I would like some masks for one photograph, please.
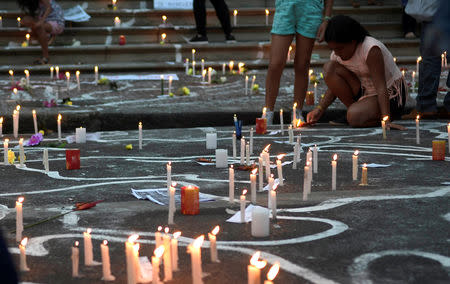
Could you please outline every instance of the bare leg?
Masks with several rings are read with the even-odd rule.
[[[315,39],[305,37],[299,34],[296,34],[296,48],[294,64],[295,73],[294,92],[294,103],[296,102],[300,111],[303,107],[303,104],[306,96],[306,92],[308,87],[308,74],[310,63],[311,55],[314,44]]]
[[[267,74],[266,81],[266,96],[265,98],[266,106],[269,110],[273,110],[275,105],[276,99],[278,95],[279,88],[282,72],[286,64],[286,59],[290,44],[292,43],[293,35],[278,35],[272,34],[271,46],[270,57],[270,61]]]
[[[48,59],[49,58],[48,47],[48,36],[51,32],[52,31],[52,27],[51,25],[47,23],[43,23],[41,26],[37,27],[36,26],[32,27],[32,31],[33,33],[36,37],[41,46],[42,50],[42,55],[43,57]]]
[[[358,94],[360,87],[360,82],[356,75],[338,63],[334,61],[328,61],[324,66],[324,78],[327,85],[333,95],[339,98],[344,105],[348,108],[352,105],[355,101],[354,97]]]
[[[347,113],[347,119],[350,126],[355,127],[372,127],[377,125],[380,123],[379,118],[381,115],[380,108],[378,104],[377,96],[371,96],[358,101],[354,103],[348,108]]]

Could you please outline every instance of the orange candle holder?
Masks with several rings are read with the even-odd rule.
[[[185,186],[181,187],[181,213],[185,215],[195,215],[199,214],[199,188],[195,186],[191,185],[187,186]]]
[[[306,96],[306,105],[314,105],[315,103],[314,91],[307,91]]]
[[[69,170],[80,169],[80,150],[78,149],[66,149],[66,169]]]
[[[432,142],[432,160],[445,160],[446,145],[446,141],[442,140],[435,140],[433,141]]]
[[[265,134],[267,131],[267,119],[265,118],[256,118],[256,134]]]

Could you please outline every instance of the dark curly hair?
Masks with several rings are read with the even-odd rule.
[[[33,17],[36,16],[36,12],[38,11],[39,7],[39,0],[17,0],[17,2],[20,8],[26,13]]]
[[[354,40],[358,43],[364,42],[365,37],[370,35],[369,33],[359,22],[352,18],[344,15],[337,15],[332,18],[329,22],[325,32],[324,38],[327,43],[331,41],[339,43],[348,43]]]

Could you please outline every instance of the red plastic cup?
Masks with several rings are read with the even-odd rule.
[[[265,134],[267,131],[267,119],[265,118],[256,118],[256,134]]]
[[[199,188],[195,186],[191,185],[187,186],[185,186],[181,187],[181,213],[185,215],[195,215],[199,214]]]
[[[315,102],[314,97],[314,91],[308,91],[306,95],[306,105],[313,105],[315,104],[314,100]]]
[[[66,169],[69,170],[80,169],[80,150],[78,149],[67,149],[66,152]]]
[[[433,141],[432,142],[432,160],[445,160],[446,145],[446,141],[442,140],[435,140]]]

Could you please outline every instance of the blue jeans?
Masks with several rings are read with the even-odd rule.
[[[436,99],[439,85],[441,70],[441,50],[436,49],[436,45],[427,43],[427,39],[430,38],[430,34],[434,34],[432,23],[430,22],[422,22],[422,30],[420,46],[420,53],[422,57],[422,61],[419,68],[419,80],[418,95],[416,99],[416,107],[419,112],[437,112],[437,106]],[[444,105],[448,112],[450,110],[450,92],[448,92],[444,100]],[[447,77],[447,86],[450,86],[450,77]]]

